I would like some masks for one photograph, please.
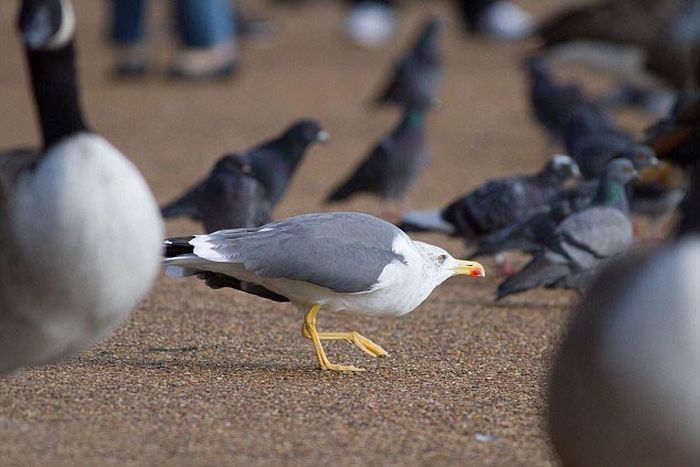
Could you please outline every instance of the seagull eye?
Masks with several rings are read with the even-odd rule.
[[[446,261],[447,257],[445,254],[444,254],[437,256],[437,260],[438,264],[442,264]]]

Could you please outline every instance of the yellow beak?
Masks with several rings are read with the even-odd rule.
[[[485,277],[485,270],[483,266],[479,263],[474,261],[467,261],[459,260],[457,265],[453,269],[456,275],[466,275],[472,277]]]

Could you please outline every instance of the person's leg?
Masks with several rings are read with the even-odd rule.
[[[145,12],[145,0],[112,0],[112,9],[111,38],[117,44],[122,45],[133,44],[139,42],[143,39],[143,27]]]
[[[110,34],[112,41],[116,47],[116,55],[114,73],[117,77],[142,76],[147,70],[147,49],[144,43],[144,28],[146,8],[146,0],[112,0],[112,12]]]
[[[171,70],[171,74],[176,77],[190,79],[203,79],[220,77],[232,74],[238,59],[235,35],[234,11],[230,0],[177,0],[176,5],[176,14],[184,48],[176,64]]]

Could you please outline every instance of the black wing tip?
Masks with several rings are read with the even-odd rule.
[[[180,237],[173,237],[167,238],[163,241],[165,250],[164,253],[164,257],[171,258],[187,254],[193,253],[195,247],[190,244],[190,242],[195,236],[184,236]]]

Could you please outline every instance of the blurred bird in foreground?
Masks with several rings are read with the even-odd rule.
[[[319,332],[315,326],[318,311],[351,312],[379,316],[399,316],[409,313],[423,302],[437,286],[454,275],[484,276],[484,268],[476,262],[456,260],[441,248],[412,240],[396,226],[371,216],[357,213],[325,213],[301,215],[253,229],[225,230],[206,235],[166,239],[164,264],[167,276],[176,277],[197,276],[214,288],[228,287],[280,302],[290,301],[303,313],[302,336],[313,342],[319,367],[324,370],[345,371],[360,371],[357,367],[334,364],[329,361],[322,346],[322,340],[344,340],[373,357],[386,357],[388,353],[378,345],[356,332]]]
[[[0,377],[26,366],[44,364],[67,358],[91,346],[107,335],[147,293],[158,269],[163,227],[155,200],[142,176],[129,160],[100,135],[89,130],[83,118],[76,75],[74,38],[76,21],[70,0],[24,0],[21,4],[19,25],[43,137],[43,147],[39,152],[15,151],[0,155],[0,240],[3,252],[0,256]]]
[[[613,261],[602,270],[580,301],[554,361],[549,388],[548,428],[552,444],[564,465],[597,466],[700,466],[700,387],[700,324],[697,306],[700,301],[700,215],[700,180],[696,177],[691,186],[691,195],[683,210],[683,220],[676,239],[658,247],[632,253]]]

